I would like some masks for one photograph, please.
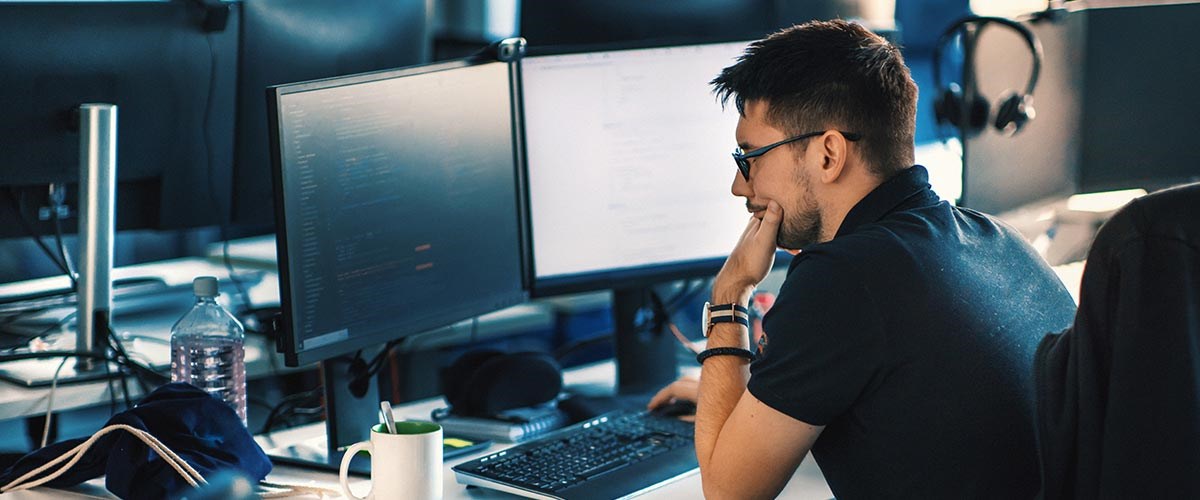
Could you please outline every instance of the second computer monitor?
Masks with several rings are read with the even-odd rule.
[[[638,286],[667,279],[715,273],[739,237],[749,217],[741,200],[729,192],[737,170],[730,154],[737,144],[734,135],[738,114],[732,105],[723,109],[707,83],[741,54],[747,43],[737,42],[526,57],[521,63],[523,111],[535,280],[534,293],[540,295],[572,291]]]
[[[509,64],[456,62],[276,87],[269,102],[277,195],[277,222],[286,361],[291,365],[318,361],[439,327],[524,301],[521,239]]]

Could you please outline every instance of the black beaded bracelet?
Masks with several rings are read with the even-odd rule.
[[[746,349],[731,347],[718,347],[705,350],[699,353],[696,358],[697,362],[702,365],[707,358],[720,355],[731,355],[744,358],[752,362],[756,360],[756,355],[751,351]]]

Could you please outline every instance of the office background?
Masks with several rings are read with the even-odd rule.
[[[83,85],[63,75],[106,74],[100,83],[119,95],[165,103],[145,120],[154,130],[129,130],[153,138],[160,147],[122,151],[121,157],[136,173],[119,186],[115,263],[116,267],[198,256],[223,265],[227,257],[251,287],[274,270],[220,242],[272,235],[275,229],[265,90],[267,86],[454,59],[474,54],[492,41],[516,35],[527,38],[531,52],[542,46],[611,47],[748,40],[795,22],[836,17],[858,18],[901,45],[920,90],[917,126],[918,160],[942,171],[941,195],[993,213],[1007,212],[1031,240],[1102,222],[1103,211],[1079,224],[1072,218],[1056,227],[1021,210],[1058,206],[1070,194],[1125,188],[1154,189],[1200,177],[1200,149],[1187,134],[1198,107],[1188,90],[1200,74],[1196,53],[1186,50],[1186,31],[1200,12],[1191,2],[1089,2],[1050,2],[1067,10],[1028,24],[1045,49],[1036,102],[1039,116],[1013,138],[991,130],[966,134],[936,122],[932,108],[939,86],[962,78],[964,57],[955,45],[938,62],[932,57],[939,36],[954,20],[990,2],[898,0],[881,15],[870,1],[706,0],[681,2],[505,0],[372,1],[242,0],[222,16],[219,2],[186,1],[182,16],[165,7],[140,11],[141,28],[123,21],[128,14],[96,2],[64,3],[53,20],[20,2],[0,1],[0,28],[3,107],[17,111],[0,122],[5,151],[0,177],[4,198],[0,212],[0,284],[63,274],[32,235],[52,242],[56,223],[73,228],[72,199],[77,193],[54,162],[73,165],[75,153],[65,153],[33,115],[45,104]],[[609,295],[602,291],[538,299],[536,307],[499,320],[459,323],[439,341],[418,342],[388,356],[398,374],[379,389],[398,402],[436,395],[438,373],[471,348],[547,351],[569,367],[612,357],[613,304]],[[314,369],[272,369],[251,382],[250,428],[257,431],[319,420],[321,412]],[[993,103],[1005,90],[1023,86],[1031,64],[1019,38],[999,31],[980,34],[972,66],[980,93]],[[703,276],[655,284],[678,325],[698,324],[697,306],[708,296]],[[89,435],[112,409],[104,403],[65,412],[58,421],[58,438]],[[104,55],[81,50],[89,45],[115,51],[139,51],[176,66],[164,71],[134,60],[100,73],[92,69]],[[32,449],[37,419],[6,420],[0,450],[19,453]],[[1054,265],[1078,261],[1090,233],[1084,230],[1074,239],[1044,246]],[[252,322],[273,312],[269,298],[262,309],[239,311]],[[67,249],[78,245],[70,228],[60,239]],[[942,64],[943,82],[934,81],[933,64]],[[131,78],[151,84],[124,88]],[[151,51],[142,42],[166,41]]]

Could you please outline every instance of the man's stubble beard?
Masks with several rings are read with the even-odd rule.
[[[777,245],[782,248],[790,250],[797,250],[819,241],[821,235],[822,219],[821,213],[812,193],[811,175],[801,167],[798,181],[803,189],[799,200],[796,200],[798,208],[790,211],[785,210],[784,217],[777,235]]]

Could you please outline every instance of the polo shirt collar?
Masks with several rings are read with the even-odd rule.
[[[860,226],[878,221],[896,210],[936,204],[940,200],[929,185],[927,169],[920,165],[915,165],[898,173],[878,186],[855,205],[847,214],[835,236],[836,237],[851,233]]]

